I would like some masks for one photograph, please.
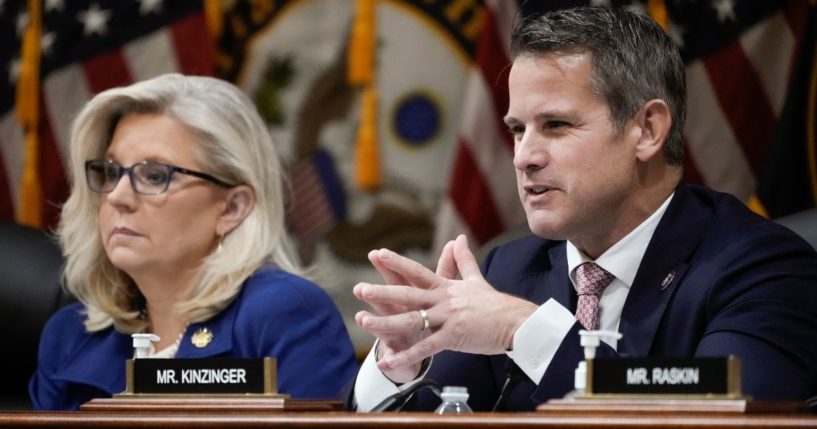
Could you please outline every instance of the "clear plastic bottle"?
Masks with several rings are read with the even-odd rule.
[[[454,386],[445,386],[441,394],[442,402],[440,406],[435,411],[436,414],[456,414],[473,413],[467,402],[469,395],[466,387]]]

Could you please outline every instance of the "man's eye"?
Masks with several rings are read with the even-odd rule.
[[[523,134],[525,130],[524,126],[509,126],[508,128],[508,132],[513,135],[515,136]]]
[[[545,124],[544,128],[547,130],[560,129],[569,126],[569,123],[562,121],[549,121]]]

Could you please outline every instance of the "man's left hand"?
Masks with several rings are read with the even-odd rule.
[[[539,307],[534,303],[496,291],[484,278],[473,254],[469,249],[466,237],[461,234],[441,257],[436,274],[417,262],[385,249],[378,250],[374,258],[382,265],[377,269],[382,273],[389,272],[387,281],[399,279],[404,285],[379,285],[360,283],[354,287],[355,296],[377,308],[401,308],[409,310],[398,314],[375,315],[367,312],[360,312],[356,318],[360,327],[379,338],[417,333],[423,329],[423,319],[417,315],[422,308],[426,313],[431,333],[405,349],[391,353],[378,362],[378,368],[385,372],[414,365],[442,350],[450,350],[480,354],[499,354],[511,348],[514,332]],[[461,279],[455,279],[457,273]]]

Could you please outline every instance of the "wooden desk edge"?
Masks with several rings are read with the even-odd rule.
[[[623,415],[616,413],[582,416],[571,413],[567,415],[558,415],[554,413],[477,413],[466,415],[441,416],[430,413],[395,413],[361,414],[346,412],[254,413],[236,413],[166,412],[162,413],[76,412],[0,412],[0,427],[64,427],[68,428],[89,427],[102,428],[133,427],[182,428],[217,427],[233,428],[246,427],[332,428],[446,428],[455,427],[500,428],[508,427],[517,428],[668,428],[691,427],[720,428],[801,428],[806,427],[817,428],[817,415],[676,415],[664,413],[642,413],[638,415]]]

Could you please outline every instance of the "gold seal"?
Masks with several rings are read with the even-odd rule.
[[[198,348],[203,348],[211,342],[213,338],[213,332],[206,327],[202,327],[197,330],[191,337],[191,341],[194,346]]]

